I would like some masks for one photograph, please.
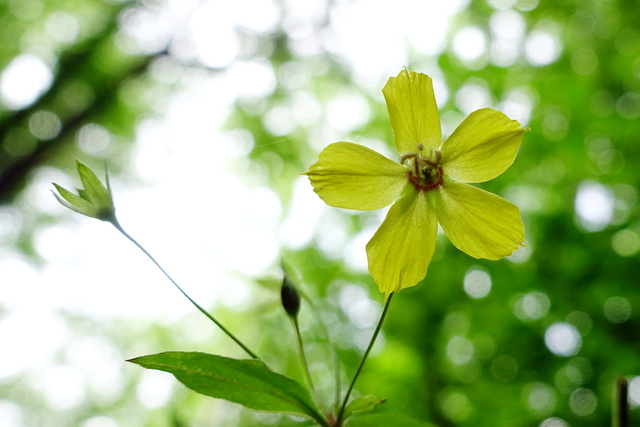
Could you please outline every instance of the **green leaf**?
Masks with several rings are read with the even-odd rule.
[[[427,422],[416,420],[402,413],[393,413],[385,412],[383,413],[372,413],[352,418],[347,421],[346,426],[349,427],[378,427],[382,426],[389,427],[436,427],[434,424]]]
[[[374,409],[377,405],[383,404],[386,400],[382,400],[372,395],[367,395],[355,399],[350,402],[347,406],[345,410],[345,418],[349,417],[353,414],[365,413],[370,411]]]
[[[260,411],[294,414],[314,419],[325,427],[327,423],[318,411],[307,389],[293,379],[272,371],[261,361],[253,359],[234,359],[221,356],[197,352],[166,352],[135,358],[128,361],[149,369],[155,369],[171,373],[182,383],[189,388],[201,394],[238,403],[248,408]]]

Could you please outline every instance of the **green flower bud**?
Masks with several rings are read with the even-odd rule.
[[[285,277],[281,288],[281,296],[282,304],[287,314],[293,318],[297,317],[300,307],[300,298],[298,293],[294,285]]]
[[[115,208],[109,183],[108,174],[106,177],[106,187],[91,169],[80,161],[76,160],[77,170],[84,188],[77,189],[77,195],[66,189],[54,183],[53,184],[59,194],[53,194],[62,205],[74,211],[89,217],[94,218],[116,224]]]

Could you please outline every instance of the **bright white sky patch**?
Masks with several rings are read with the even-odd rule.
[[[42,375],[38,377],[37,382],[34,386],[42,389],[49,404],[55,408],[62,411],[71,409],[81,404],[87,395],[87,390],[86,379],[84,375],[76,366],[68,365],[59,365],[47,369]]]
[[[4,69],[0,78],[0,97],[5,106],[11,109],[21,109],[31,104],[37,100],[39,96],[47,90],[52,82],[53,76],[52,71],[46,63],[41,59],[33,54],[26,53],[18,56]]]
[[[142,377],[136,388],[136,395],[139,401],[146,407],[152,409],[160,408],[166,406],[169,402],[172,396],[174,387],[176,383],[175,379],[171,376],[164,372],[150,370],[146,370],[142,373]]]
[[[369,120],[371,113],[369,104],[362,96],[357,94],[341,93],[337,97],[330,101],[327,107],[327,118],[332,127],[342,132],[347,132],[363,128]]]
[[[450,18],[468,4],[468,0],[457,0],[442,2],[417,2],[410,0],[398,0],[391,3],[385,0],[358,0],[360,1],[338,3],[331,11],[331,24],[324,43],[327,49],[343,57],[348,66],[352,67],[357,80],[377,85],[389,76],[397,74],[402,67],[407,65],[408,59],[407,39],[411,46],[423,55],[436,55],[444,50]]]
[[[486,36],[481,28],[469,26],[459,30],[454,37],[452,46],[454,54],[460,59],[465,62],[471,62],[480,59],[486,52],[486,47],[487,43]]]
[[[192,16],[189,28],[195,54],[199,61],[205,65],[212,67],[222,67],[230,65],[236,57],[240,48],[239,40],[233,30],[235,26],[233,16],[236,6],[236,2],[227,2],[224,6],[219,2],[205,2]]]

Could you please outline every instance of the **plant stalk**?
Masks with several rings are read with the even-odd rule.
[[[300,331],[299,325],[297,317],[291,317],[296,337],[298,351],[306,378],[310,388],[314,394],[323,411],[323,412],[327,413],[326,407],[318,392],[314,385],[312,377],[310,373],[309,367],[304,349],[304,345]]]
[[[618,376],[616,380],[614,395],[614,406],[612,416],[612,427],[629,427],[629,422],[628,389],[628,380],[622,376]]]
[[[123,229],[115,217],[111,222],[118,231],[142,251],[160,270],[180,292],[184,296],[201,312],[215,324],[228,336],[240,346],[251,358],[259,360],[261,359],[243,343],[214,317],[190,297],[164,269],[148,251]]]
[[[356,381],[364,365],[366,360],[374,345],[377,337],[380,331],[388,310],[393,294],[393,292],[389,294],[387,299],[379,321],[373,334],[370,342],[356,371],[345,396],[339,411],[336,423],[336,427],[340,427],[342,424],[343,418],[345,414],[345,410],[349,400],[350,395],[354,387]]]

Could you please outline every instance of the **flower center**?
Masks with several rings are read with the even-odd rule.
[[[407,175],[409,180],[418,191],[428,191],[438,187],[442,184],[442,176],[443,172],[441,162],[441,153],[437,150],[432,151],[430,156],[425,156],[423,144],[417,145],[417,152],[404,154],[401,158],[401,163],[407,166],[408,170]]]

